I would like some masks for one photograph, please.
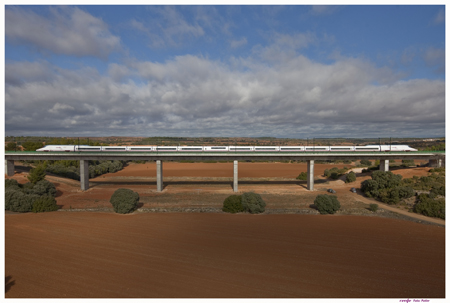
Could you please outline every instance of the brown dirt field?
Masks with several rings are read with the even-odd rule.
[[[225,198],[234,193],[232,189],[232,181],[233,163],[183,163],[165,162],[163,166],[164,172],[164,189],[162,193],[156,192],[156,163],[138,164],[131,163],[122,170],[112,174],[106,174],[90,180],[90,188],[86,192],[81,191],[79,181],[48,175],[47,179],[55,184],[57,191],[56,199],[62,210],[87,209],[104,211],[112,209],[109,199],[117,188],[128,188],[139,193],[140,197],[140,206],[139,211],[184,211],[188,210],[199,211],[211,211],[220,212]],[[357,174],[357,182],[347,184],[342,180],[330,181],[321,176],[326,168],[337,167],[352,167],[351,165],[315,164],[315,191],[306,191],[306,181],[301,181],[294,179],[301,172],[306,170],[306,163],[249,163],[241,162],[239,166],[239,193],[253,191],[260,194],[267,203],[266,210],[281,213],[311,213],[318,212],[310,207],[318,193],[325,193],[328,188],[333,188],[341,204],[341,213],[348,214],[371,214],[368,210],[369,203],[378,203],[381,209],[399,212],[405,215],[421,218],[429,222],[445,225],[445,220],[429,218],[420,215],[408,213],[402,206],[392,207],[365,197],[360,193],[354,194],[349,191],[351,187],[358,187],[363,180],[370,178],[368,173],[360,173],[362,168],[352,168]],[[427,176],[429,168],[425,167],[416,167],[405,169],[393,169],[394,174],[401,174],[404,178],[415,176]],[[12,177],[22,184],[27,182],[27,169],[22,166],[16,165],[16,174]]]
[[[6,298],[219,298],[262,298],[445,298],[445,228],[398,220],[377,217],[314,215],[269,215],[193,213],[136,213],[129,215],[88,212],[54,212],[48,213],[5,214],[5,258]]]
[[[124,297],[145,298],[242,297],[341,298],[445,297],[445,227],[445,221],[402,212],[419,220],[440,224],[436,226],[373,216],[367,209],[369,203],[378,203],[381,209],[377,215],[387,216],[393,208],[349,191],[350,187],[356,187],[370,176],[357,172],[357,182],[346,184],[341,180],[327,181],[321,175],[326,168],[345,165],[315,165],[315,191],[306,191],[306,181],[294,180],[299,173],[306,170],[306,164],[266,163],[239,163],[239,192],[253,191],[261,194],[267,204],[265,214],[258,215],[221,213],[222,201],[232,193],[232,163],[168,163],[164,164],[164,192],[156,193],[156,168],[154,164],[131,164],[115,174],[108,174],[90,180],[90,190],[82,192],[78,181],[47,175],[47,179],[55,184],[58,191],[56,200],[62,211],[50,213],[27,214],[5,213],[5,259],[6,297],[75,298]],[[111,213],[110,197],[119,186],[139,192],[141,205],[136,213],[129,215]],[[341,206],[340,214],[331,216],[294,214],[318,212],[310,207],[316,195],[328,188],[336,189]],[[428,167],[393,170],[407,177],[427,175]],[[17,173],[12,178],[26,184],[26,169],[16,165]],[[172,213],[145,213],[154,210]],[[88,213],[82,209],[100,210]]]

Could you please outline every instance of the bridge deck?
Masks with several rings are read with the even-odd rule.
[[[169,160],[173,161],[180,160],[195,160],[199,161],[208,160],[238,160],[242,161],[251,160],[340,160],[344,159],[357,160],[368,159],[372,160],[393,159],[415,159],[419,160],[440,159],[445,157],[445,152],[351,152],[347,153],[339,152],[312,152],[265,152],[263,153],[257,152],[159,152],[140,153],[134,152],[37,152],[5,152],[5,160],[146,160],[150,161],[159,160]]]

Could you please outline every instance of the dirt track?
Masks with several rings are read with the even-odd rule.
[[[157,214],[152,213],[125,215],[109,213],[69,212],[7,214],[5,218],[5,238],[6,252],[5,273],[7,280],[6,297],[71,297],[76,298],[96,297],[175,298],[200,297],[282,297],[305,298],[325,297],[392,298],[432,298],[445,296],[445,228],[425,225],[411,222],[373,217],[305,215],[270,215],[185,213]]]

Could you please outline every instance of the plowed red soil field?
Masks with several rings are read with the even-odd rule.
[[[6,297],[91,298],[105,297],[164,298],[288,297],[293,298],[445,298],[445,228],[398,220],[373,217],[318,215],[269,215],[190,213],[153,213],[122,215],[111,213],[71,212],[6,214],[5,253]]]
[[[59,212],[18,214],[7,212],[5,216],[5,258],[6,298],[278,298],[445,298],[445,227],[421,224],[409,221],[371,216],[280,214],[227,214],[219,212],[224,198],[233,193],[232,184],[233,163],[164,163],[164,191],[156,193],[155,163],[144,164],[131,164],[119,172],[90,179],[90,190],[82,192],[78,181],[48,175],[47,179],[57,185],[57,204],[62,208]],[[315,196],[330,187],[336,189],[342,210],[367,212],[368,204],[375,201],[349,191],[350,187],[358,187],[361,181],[370,177],[366,174],[357,173],[357,184],[345,184],[342,180],[328,181],[322,177],[324,169],[341,165],[315,165],[315,191],[306,191],[306,181],[294,180],[299,173],[306,170],[306,164],[264,163],[239,163],[239,192],[254,191],[261,194],[267,203],[266,210],[309,210]],[[173,209],[171,213],[136,212],[127,216],[104,211],[112,209],[108,199],[118,187],[130,188],[140,194],[141,209]],[[427,175],[429,168],[413,168],[393,171],[407,177]],[[18,165],[13,179],[26,183],[27,169]],[[182,208],[214,209],[209,213],[184,213],[177,210]],[[445,225],[445,220],[434,219],[434,223]],[[97,213],[82,209],[98,209]]]

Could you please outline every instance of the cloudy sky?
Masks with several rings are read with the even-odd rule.
[[[248,136],[264,136],[300,138],[328,137],[432,137],[445,135],[445,7],[441,5],[419,6],[185,6],[16,6],[6,5],[5,13],[5,134],[36,136]]]

